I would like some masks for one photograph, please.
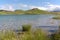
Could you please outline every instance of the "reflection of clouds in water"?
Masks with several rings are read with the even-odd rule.
[[[58,26],[58,22],[56,20],[52,19],[48,19],[47,24],[50,25],[54,26]]]
[[[43,19],[38,19],[37,24],[43,26],[47,26],[45,25],[50,26],[48,25],[53,26],[57,26],[58,24],[58,22],[57,21],[50,18],[41,18]]]
[[[39,26],[53,26],[51,27],[41,27],[42,29],[47,30],[57,30],[58,28],[58,24],[57,20],[55,20],[51,18],[41,18],[43,19],[39,19],[36,21],[36,25]]]
[[[59,26],[60,26],[60,20],[55,20],[57,21]]]

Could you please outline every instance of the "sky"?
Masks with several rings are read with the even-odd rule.
[[[0,10],[6,10],[13,11],[19,9],[26,10],[34,8],[38,8],[42,10],[46,10],[51,11],[55,9],[60,9],[60,0],[0,0]]]
[[[43,0],[41,1],[42,5],[39,7],[42,7],[42,10],[46,10],[51,11],[56,10],[60,10],[60,0]]]

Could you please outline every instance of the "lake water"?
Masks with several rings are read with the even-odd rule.
[[[34,27],[39,27],[46,30],[54,30],[58,29],[58,26],[59,24],[57,20],[52,19],[53,15],[0,15],[0,30],[5,29],[16,29],[20,27],[24,24],[31,24],[33,28]]]

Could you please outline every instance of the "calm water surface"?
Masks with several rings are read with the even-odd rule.
[[[56,30],[58,28],[59,22],[58,20],[54,20],[54,19],[52,19],[53,15],[7,15],[7,16],[6,15],[0,15],[0,28],[2,30],[2,29],[16,29],[22,26],[21,25],[23,25],[23,24],[32,24],[33,27],[39,27],[43,29],[46,29],[46,30]],[[41,27],[40,26],[41,26]]]

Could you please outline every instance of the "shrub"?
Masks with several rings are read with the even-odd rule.
[[[31,29],[31,25],[22,25],[22,30],[25,31],[30,31]]]

